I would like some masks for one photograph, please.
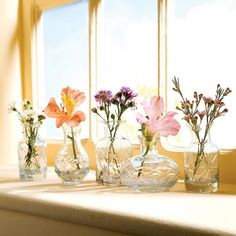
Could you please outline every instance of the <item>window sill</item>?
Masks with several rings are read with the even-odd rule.
[[[123,235],[127,234],[138,235],[236,235],[236,227],[235,223],[236,213],[236,185],[225,184],[221,184],[219,192],[214,194],[197,194],[184,192],[184,182],[179,182],[170,192],[160,193],[135,193],[125,188],[108,188],[96,184],[94,180],[94,172],[91,171],[90,175],[85,179],[81,185],[74,187],[64,187],[59,179],[54,172],[53,168],[49,168],[47,180],[35,182],[23,182],[18,179],[18,172],[16,166],[1,166],[0,169],[1,176],[0,181],[0,221],[1,235],[64,235],[70,233],[69,235],[77,235],[82,232],[82,235]]]

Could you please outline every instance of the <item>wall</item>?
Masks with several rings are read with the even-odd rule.
[[[14,101],[20,101],[21,97],[21,61],[22,51],[20,46],[21,44],[21,30],[20,11],[21,13],[20,4],[19,0],[0,0],[0,27],[1,31],[0,36],[0,151],[0,163],[16,163],[17,159],[17,143],[19,138],[20,132],[17,132],[19,128],[19,123],[15,114],[8,114],[8,104]]]

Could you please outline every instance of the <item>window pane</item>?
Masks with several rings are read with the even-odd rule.
[[[120,89],[121,86],[129,86],[140,95],[139,99],[143,100],[144,97],[148,97],[157,94],[157,57],[158,53],[157,48],[157,0],[103,0],[103,32],[101,42],[100,75],[97,84],[97,89],[109,89],[115,92]],[[134,111],[128,111],[126,119],[133,137],[137,135],[137,129]]]
[[[234,91],[225,100],[226,105],[230,112],[216,120],[211,135],[214,143],[224,148],[229,148],[236,147],[235,141],[231,134],[236,133],[235,119],[236,121],[236,111],[235,107],[236,95],[236,69],[235,65],[236,45],[236,29],[235,25],[236,19],[236,1],[232,0],[172,0],[170,6],[170,10],[168,40],[168,60],[169,86],[168,91],[171,91],[172,84],[171,81],[174,75],[180,78],[181,85],[187,97],[192,96],[194,91],[202,92],[210,96],[214,97],[216,86],[219,82],[224,88],[229,87]],[[177,104],[179,98],[173,91],[168,94],[169,109],[173,109]],[[179,137],[180,141],[184,141],[185,137]]]
[[[84,111],[88,117],[88,100],[89,102],[88,93],[89,89],[88,62],[88,1],[82,1],[71,4],[43,12],[43,43],[44,49],[43,62],[44,72],[40,82],[39,90],[40,106],[45,107],[51,97],[55,97],[57,102],[61,103],[60,93],[62,88],[69,86],[78,90],[85,92],[86,96],[86,102],[80,106],[80,110]],[[46,137],[61,138],[62,136],[61,130],[56,129],[55,123],[55,119],[47,119],[46,130]],[[88,137],[88,120],[83,122],[82,137]]]

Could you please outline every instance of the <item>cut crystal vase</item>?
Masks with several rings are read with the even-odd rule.
[[[46,178],[47,174],[47,167],[46,146],[46,142],[37,135],[33,137],[27,137],[24,132],[23,138],[19,141],[18,148],[18,156],[19,174],[19,178],[23,180],[40,180]]]
[[[89,160],[86,152],[81,144],[80,136],[81,130],[81,125],[72,128],[65,124],[63,124],[64,138],[64,142],[56,156],[55,165],[55,171],[58,176],[63,180],[64,185],[75,185],[79,184],[84,177],[88,174],[89,170]]]
[[[120,165],[131,157],[132,149],[131,144],[128,139],[120,135],[118,131],[117,135],[113,138],[111,138],[108,128],[106,123],[103,123],[104,127],[104,137],[98,140],[96,144],[96,182],[102,184],[109,186],[121,186],[122,184],[120,173]]]
[[[167,191],[176,184],[178,179],[179,169],[177,165],[174,161],[167,157],[159,154],[157,148],[157,143],[158,137],[154,137],[148,138],[142,136],[138,136],[141,144],[141,154],[133,157],[124,163],[123,164],[120,169],[122,181],[127,187],[133,190],[143,192],[160,192]]]
[[[185,158],[184,166],[185,176],[185,185],[186,191],[204,193],[215,192],[218,190],[219,182],[219,174],[218,159],[218,155],[219,151],[217,146],[211,143],[210,135],[208,134],[205,142],[201,144],[196,140],[194,132],[193,135],[193,143],[186,149],[184,154]]]

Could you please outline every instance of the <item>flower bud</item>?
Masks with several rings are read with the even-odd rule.
[[[206,115],[206,111],[202,111],[200,112],[198,111],[197,113],[199,116],[201,120],[202,120],[205,115]]]
[[[217,107],[221,107],[225,105],[224,102],[223,102],[219,100],[215,100],[215,104]]]
[[[94,113],[97,113],[97,109],[95,107],[90,110]]]
[[[43,120],[47,118],[43,115],[38,115],[38,121],[42,121]]]

